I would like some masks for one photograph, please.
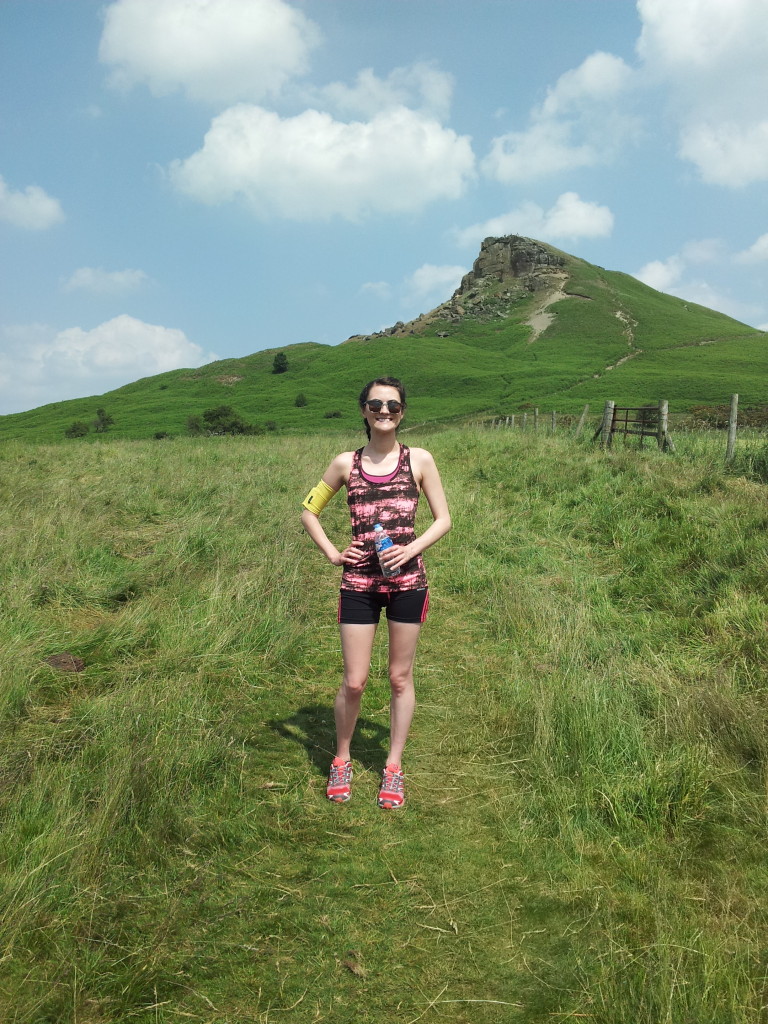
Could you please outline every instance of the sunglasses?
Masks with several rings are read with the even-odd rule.
[[[403,407],[401,402],[397,400],[389,400],[385,402],[377,399],[375,400],[368,400],[365,404],[367,405],[371,412],[376,413],[380,412],[385,404],[388,410],[391,414],[396,414],[401,412]]]

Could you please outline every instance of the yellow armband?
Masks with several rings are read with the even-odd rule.
[[[305,509],[318,516],[322,511],[336,492],[328,484],[321,480],[309,493],[302,504]]]

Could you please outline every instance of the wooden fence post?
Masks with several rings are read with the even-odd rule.
[[[534,407],[534,432],[538,432],[539,418],[539,411],[538,407]]]
[[[668,401],[662,399],[659,403],[658,441],[660,450],[675,453],[675,445],[669,433],[668,417],[669,419]]]
[[[522,430],[525,431],[527,428],[527,412],[523,414],[522,426]]]
[[[583,410],[576,429],[575,433],[575,437],[579,437],[584,427],[589,410],[589,404],[586,404]]]
[[[551,434],[554,435],[556,431],[556,412],[554,409],[551,414]]]
[[[515,414],[512,414],[511,419],[511,428],[514,429],[515,427]]]
[[[725,461],[727,466],[734,460],[735,453],[738,417],[738,404],[739,398],[738,394],[733,394],[731,398],[728,429],[727,447]]]
[[[611,430],[615,406],[614,400],[606,400],[604,408],[602,423],[600,430],[601,446],[606,447],[610,446],[612,437]]]

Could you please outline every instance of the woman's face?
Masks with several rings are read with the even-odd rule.
[[[366,403],[362,410],[365,419],[372,431],[381,434],[394,432],[403,418],[403,409],[399,393],[396,387],[380,385],[374,385],[369,392]],[[395,411],[390,410],[387,403],[396,403],[399,408]],[[372,403],[375,408],[370,408]]]

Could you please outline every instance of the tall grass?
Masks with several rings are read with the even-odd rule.
[[[22,1023],[198,1020],[215,1022],[548,1021],[581,1017],[606,1024],[747,1024],[766,1019],[766,900],[768,540],[764,485],[723,471],[722,460],[619,448],[607,453],[559,438],[465,429],[425,437],[443,472],[455,529],[427,555],[434,600],[417,661],[419,706],[407,756],[408,806],[400,816],[381,813],[374,800],[389,727],[385,645],[378,643],[355,750],[355,791],[351,804],[339,808],[323,800],[340,655],[334,616],[337,577],[298,528],[298,502],[332,455],[358,439],[240,438],[39,447],[8,443],[0,451],[2,515],[0,831],[2,923],[0,1019]],[[340,498],[323,513],[329,531],[341,539],[349,528]],[[63,673],[44,660],[65,651],[84,661],[83,672]]]

